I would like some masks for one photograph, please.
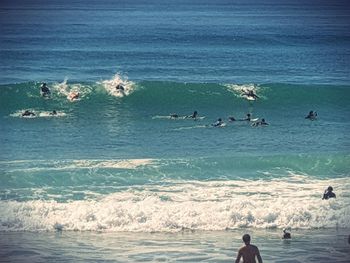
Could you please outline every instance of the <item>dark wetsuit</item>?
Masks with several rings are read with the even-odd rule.
[[[46,85],[45,85],[41,87],[41,91],[43,96],[49,96],[51,93],[49,89]]]
[[[330,198],[336,198],[336,197],[335,193],[331,192],[326,192],[325,194],[324,192],[323,199],[327,199],[326,200]]]

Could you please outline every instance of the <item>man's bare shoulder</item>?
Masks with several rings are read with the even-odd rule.
[[[250,244],[249,245],[243,246],[239,249],[239,252],[243,252],[249,250],[249,251],[253,250],[254,251],[258,251],[258,247],[254,245]]]

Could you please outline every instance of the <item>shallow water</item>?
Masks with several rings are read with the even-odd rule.
[[[238,249],[242,246],[241,236],[248,231],[252,237],[252,243],[258,246],[264,262],[278,263],[331,262],[343,263],[348,262],[350,255],[350,246],[347,241],[349,229],[327,230],[304,230],[292,231],[292,240],[281,240],[280,231],[272,230],[256,230],[240,229],[242,230],[228,231],[198,232],[185,231],[178,233],[132,233],[128,232],[108,233],[84,232],[44,232],[40,233],[20,232],[9,232],[3,233],[0,245],[0,262],[57,262],[61,261],[68,262],[149,262],[232,262],[236,257]]]

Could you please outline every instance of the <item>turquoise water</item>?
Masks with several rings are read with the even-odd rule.
[[[183,252],[179,258],[195,261],[199,260],[196,253],[191,257],[183,250],[188,242],[195,243],[207,234],[213,240],[219,232],[223,239],[232,233],[236,237],[246,230],[258,235],[258,242],[263,242],[265,228],[269,239],[286,227],[300,231],[300,237],[318,229],[320,236],[338,239],[346,234],[331,231],[350,228],[350,179],[350,103],[350,38],[349,7],[346,2],[329,3],[320,1],[302,2],[246,1],[169,1],[165,3],[154,0],[149,2],[139,1],[72,1],[5,1],[0,4],[0,192],[0,231],[15,243],[22,238],[31,238],[31,232],[39,231],[38,246],[60,231],[69,236],[59,246],[66,247],[76,235],[75,231],[123,235],[126,243],[139,245],[153,233],[161,233],[161,244],[169,244],[172,238],[185,232],[190,241],[179,241],[175,247]],[[123,252],[124,261],[171,260],[174,255],[170,252],[158,258],[151,256],[158,251],[158,242],[155,250],[134,257],[131,249]],[[210,245],[199,248],[200,252],[209,254],[203,261],[228,262],[227,240],[216,244],[223,257],[211,254]],[[318,262],[326,262],[331,254],[340,263],[348,251],[330,248],[327,255],[322,254]],[[277,263],[281,251],[276,251],[268,242],[264,244],[269,261]],[[268,122],[269,126],[252,126],[254,122],[240,121],[248,114]],[[338,198],[322,202],[322,193],[331,184]],[[40,85],[45,81],[53,94],[48,100],[40,96]],[[247,101],[241,93],[252,88],[260,98],[255,101]],[[318,112],[317,120],[311,121],[304,118],[310,110]],[[81,93],[78,100],[71,102],[68,98],[72,91]],[[219,117],[227,124],[223,127],[211,126]],[[302,248],[304,243],[287,248],[288,253]],[[294,262],[312,262],[305,254]],[[31,110],[36,116],[22,117],[24,110]],[[198,119],[184,118],[196,111],[200,114]],[[115,90],[117,83],[125,87],[123,94]],[[17,255],[20,262],[28,248],[23,246],[23,251]],[[102,260],[110,260],[111,253],[101,254]],[[74,260],[65,252],[61,259]],[[10,257],[12,247],[3,252]],[[169,118],[175,112],[180,118]],[[237,121],[230,122],[228,118],[233,116]]]

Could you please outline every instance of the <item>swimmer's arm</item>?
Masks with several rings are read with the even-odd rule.
[[[239,263],[242,256],[242,254],[240,250],[239,250],[236,261],[235,262],[235,263]]]
[[[259,263],[263,263],[260,253],[258,248],[257,247],[256,256],[257,258]]]

